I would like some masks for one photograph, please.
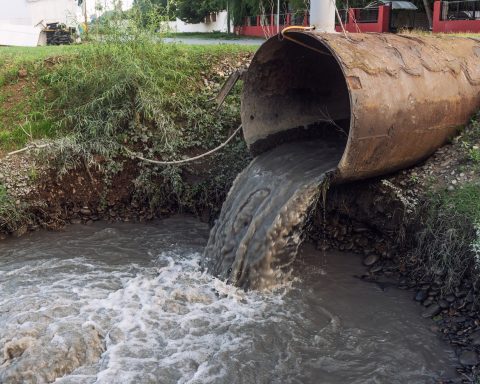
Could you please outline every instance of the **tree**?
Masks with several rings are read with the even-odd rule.
[[[221,11],[226,9],[227,4],[227,0],[177,0],[177,17],[183,21],[189,23],[198,23],[203,21],[209,14]]]
[[[170,19],[175,19],[176,9],[176,2],[171,0],[134,0],[133,5],[141,14],[145,20],[153,14],[161,15],[166,16]]]

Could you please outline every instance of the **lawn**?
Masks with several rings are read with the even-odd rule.
[[[159,119],[158,108],[163,104],[172,108],[174,114],[182,105],[189,116],[195,115],[203,101],[199,101],[198,85],[203,83],[201,72],[211,72],[212,66],[232,57],[253,51],[256,47],[227,45],[215,46],[200,46],[141,42],[105,44],[94,43],[72,46],[53,46],[30,48],[0,47],[0,154],[23,147],[32,140],[56,137],[69,131],[75,131],[86,122],[88,129],[99,128],[103,123],[106,130],[117,131],[110,124],[123,125],[124,121],[115,114],[125,113],[132,117],[131,97],[139,96],[140,107],[149,109],[144,112]],[[79,102],[92,109],[79,108]],[[71,119],[68,124],[65,119]],[[156,105],[151,104],[155,99]]]

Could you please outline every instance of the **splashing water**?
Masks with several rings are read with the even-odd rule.
[[[209,228],[193,219],[181,217],[161,221],[155,225],[105,224],[72,227],[63,233],[35,233],[24,238],[0,243],[0,383],[43,383],[52,382],[64,384],[111,383],[326,383],[333,384],[379,382],[398,383],[427,383],[451,366],[450,356],[419,316],[419,309],[403,291],[383,292],[350,276],[361,270],[360,260],[349,254],[329,254],[327,274],[319,278],[318,252],[304,246],[294,268],[298,272],[290,286],[271,292],[243,291],[201,272],[199,265]]]
[[[302,226],[311,206],[318,197],[322,183],[326,181],[328,173],[335,169],[342,155],[344,146],[336,141],[318,140],[307,142],[295,142],[281,145],[255,158],[250,164],[236,179],[223,206],[221,214],[212,231],[205,252],[205,268],[219,278],[242,288],[268,288],[286,280],[291,271],[291,265],[295,258],[302,234]]]

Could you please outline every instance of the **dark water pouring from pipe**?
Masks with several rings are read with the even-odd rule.
[[[480,41],[468,38],[378,34],[356,34],[346,38],[341,34],[289,33],[289,40],[270,39],[258,50],[246,75],[242,100],[242,119],[245,139],[252,153],[258,156],[236,180],[223,207],[221,215],[212,231],[205,253],[205,267],[214,274],[244,288],[271,286],[287,275],[301,239],[302,224],[318,195],[321,185],[329,174],[333,184],[385,174],[412,165],[428,156],[451,137],[459,126],[464,125],[480,105]]]

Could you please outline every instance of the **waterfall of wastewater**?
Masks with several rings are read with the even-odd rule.
[[[204,255],[204,268],[216,276],[230,283],[247,289],[252,288],[260,289],[271,287],[282,281],[288,276],[302,238],[302,228],[308,212],[321,193],[322,187],[328,185],[328,176],[336,167],[342,155],[344,147],[337,140],[323,140],[299,141],[281,145],[256,157],[236,179],[222,208],[220,216],[213,228]]]

